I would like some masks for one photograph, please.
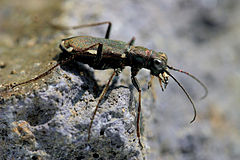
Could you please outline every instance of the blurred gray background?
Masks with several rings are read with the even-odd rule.
[[[147,158],[152,159],[170,160],[174,159],[183,160],[193,159],[198,160],[237,160],[240,156],[240,110],[239,106],[240,100],[240,74],[239,70],[240,64],[240,2],[236,0],[120,0],[107,0],[103,1],[95,0],[76,0],[60,1],[56,0],[50,1],[27,0],[15,1],[0,0],[0,82],[12,82],[17,78],[11,75],[10,71],[18,70],[17,66],[18,62],[8,55],[2,55],[3,51],[14,50],[16,44],[21,47],[35,47],[38,43],[43,42],[47,39],[53,39],[60,34],[56,31],[48,31],[48,22],[71,26],[74,25],[105,21],[111,21],[113,25],[111,39],[129,41],[134,35],[136,39],[136,45],[167,53],[169,64],[176,67],[192,73],[207,85],[209,92],[207,99],[199,100],[204,90],[192,79],[180,73],[171,72],[182,84],[192,97],[195,102],[198,113],[195,123],[189,124],[193,114],[190,102],[172,79],[164,93],[161,90],[157,80],[153,83],[157,98],[154,105],[148,105],[143,102],[142,112],[148,112],[144,121],[146,135],[150,149]],[[104,37],[105,27],[96,27],[71,32],[72,35],[89,35],[99,37]],[[143,71],[139,76],[142,87],[146,90],[149,77],[147,71]],[[33,59],[46,63],[52,59],[52,55]],[[144,92],[143,96],[152,95],[151,90]],[[124,82],[131,84],[126,76]],[[101,79],[96,72],[96,78]],[[128,75],[128,71],[122,75]]]

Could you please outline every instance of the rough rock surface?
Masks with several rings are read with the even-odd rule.
[[[1,137],[1,148],[0,153],[3,159],[33,159],[37,158],[50,159],[113,159],[138,159],[142,157],[141,152],[136,139],[135,124],[135,112],[134,103],[131,95],[131,91],[127,88],[122,86],[111,86],[104,101],[99,109],[94,121],[91,134],[91,138],[89,142],[87,140],[87,132],[91,116],[95,108],[98,96],[95,96],[96,84],[89,76],[81,75],[77,71],[70,73],[58,67],[57,72],[52,75],[57,78],[45,87],[33,91],[25,95],[12,95],[10,99],[2,100],[0,111],[1,129],[0,133]]]
[[[54,73],[35,83],[24,86],[7,95],[9,99],[0,100],[1,141],[0,150],[8,157],[13,157],[17,154],[23,155],[22,159],[38,159],[37,155],[41,155],[47,159],[54,159],[57,151],[64,151],[64,156],[73,155],[70,159],[79,155],[83,152],[86,160],[88,156],[94,159],[103,159],[107,153],[99,142],[108,139],[115,140],[120,143],[131,144],[134,155],[128,154],[130,149],[126,146],[126,150],[111,148],[114,152],[108,156],[118,154],[116,150],[133,158],[159,159],[196,160],[223,160],[227,159],[238,160],[240,156],[240,121],[239,117],[240,89],[239,57],[240,27],[240,2],[235,0],[153,0],[149,1],[139,0],[115,0],[103,1],[95,0],[41,1],[27,0],[17,1],[1,0],[0,9],[0,84],[18,82],[32,77],[44,71],[51,66],[50,62],[55,61],[59,53],[58,45],[61,38],[69,37],[70,35],[63,35],[61,31],[53,29],[49,26],[49,22],[67,25],[73,25],[110,20],[113,24],[111,39],[128,41],[135,35],[137,44],[158,51],[163,51],[167,53],[169,64],[192,73],[208,86],[209,94],[205,100],[197,101],[203,91],[193,80],[183,75],[170,71],[183,85],[195,101],[198,113],[197,120],[192,124],[188,124],[192,117],[191,107],[185,96],[170,78],[166,92],[161,92],[159,85],[154,83],[156,96],[154,104],[151,92],[146,90],[146,85],[149,78],[148,73],[144,71],[138,75],[143,91],[143,112],[142,137],[147,148],[142,153],[138,147],[136,141],[132,142],[136,137],[134,120],[136,112],[135,91],[129,80],[129,72],[122,73],[120,79],[112,85],[108,94],[109,98],[104,100],[94,123],[92,139],[88,147],[86,141],[86,129],[100,91],[107,81],[108,72],[95,72],[93,76],[89,68],[81,72],[91,75],[79,75],[80,70],[63,69],[59,68]],[[71,32],[71,36],[84,35],[103,37],[106,27],[88,28]],[[61,84],[68,82],[68,86],[63,85],[65,96],[52,93]],[[71,108],[58,107],[60,102],[68,104],[78,104]],[[50,126],[46,133],[39,131],[44,124]],[[60,96],[69,100],[57,100],[53,99]],[[93,100],[85,102],[84,94]],[[82,96],[73,93],[74,87],[78,93],[83,93]],[[38,96],[45,99],[34,99],[28,97]],[[63,122],[56,124],[62,117],[66,117]],[[88,108],[81,108],[85,103],[89,104]],[[104,114],[112,115],[104,120]],[[85,123],[85,129],[81,129],[81,123]],[[41,136],[49,133],[53,134],[50,136]],[[47,118],[41,118],[45,112]],[[16,107],[17,102],[23,104]],[[120,131],[112,130],[118,127]],[[75,99],[71,100],[71,93]],[[12,108],[6,106],[11,103]],[[106,128],[103,134],[102,127]],[[46,140],[40,143],[41,138]],[[54,106],[48,108],[47,104]],[[64,135],[66,142],[62,141]],[[98,87],[93,89],[93,84]],[[131,128],[128,133],[126,128]],[[29,104],[35,104],[31,108]],[[35,112],[34,106],[39,112]],[[85,113],[78,116],[82,111]],[[79,147],[72,151],[75,146]],[[112,125],[106,127],[107,123]],[[79,124],[77,128],[74,124]],[[69,128],[74,129],[69,132]],[[74,138],[69,138],[70,134]],[[121,138],[116,138],[117,134]],[[75,145],[80,143],[85,145]],[[133,103],[130,105],[121,105]],[[120,110],[124,108],[125,112]]]

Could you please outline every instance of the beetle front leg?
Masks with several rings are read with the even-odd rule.
[[[131,79],[134,86],[138,91],[139,95],[138,107],[137,120],[137,135],[140,147],[143,148],[143,146],[140,139],[140,121],[141,105],[141,89],[138,81],[136,77],[135,77],[137,74],[139,70],[138,68],[134,68],[134,66],[131,70]]]
[[[157,97],[157,95],[153,85],[153,80],[155,76],[151,75],[150,81],[148,83],[148,90],[151,86],[151,90],[153,97],[154,103],[156,101]]]
[[[148,83],[148,89],[152,87],[152,82],[154,78],[154,76],[152,74],[150,80]]]

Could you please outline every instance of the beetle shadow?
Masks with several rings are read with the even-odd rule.
[[[70,61],[60,65],[60,68],[67,72],[79,77],[83,82],[81,86],[81,87],[83,90],[87,90],[93,95],[95,99],[99,97],[103,90],[105,86],[106,85],[100,86],[99,86],[95,77],[94,73],[94,69],[87,64],[82,63],[77,61],[78,60],[72,60]],[[55,60],[59,63],[63,62],[65,59],[66,61],[69,56],[69,53],[61,52],[52,59]],[[106,94],[105,97],[108,96],[115,87],[118,80],[117,76],[115,76],[111,84],[110,85]],[[106,100],[101,100],[104,101]]]
[[[64,64],[60,64],[60,68],[65,71],[76,76],[80,77],[80,78],[82,81],[83,82],[80,87],[85,91],[86,90],[87,90],[91,93],[90,94],[94,95],[94,99],[95,98],[99,95],[95,93],[98,93],[99,89],[99,87],[95,78],[93,69],[86,64],[79,62],[78,62],[75,60],[74,59],[68,62],[62,62],[68,59],[69,55],[69,53],[61,52],[52,59],[55,60],[59,63],[63,63]]]
[[[59,66],[65,71],[80,77],[83,82],[83,83],[81,86],[81,87],[84,91],[86,90],[90,91],[88,92],[93,95],[95,99],[99,97],[100,97],[101,94],[106,84],[102,86],[99,86],[95,77],[94,73],[94,69],[89,66],[89,65],[79,62],[75,61],[77,60],[73,60]],[[119,78],[119,76],[115,76],[112,81],[103,99],[101,100],[100,105],[104,103],[107,99],[107,98],[111,93],[113,89],[116,89],[124,87],[125,88],[130,88],[122,85],[118,86],[117,85]],[[60,54],[56,55],[53,59],[60,63],[65,60],[69,57],[69,53],[61,52]],[[130,98],[129,102],[130,106],[132,104],[133,94],[133,89],[130,89]]]

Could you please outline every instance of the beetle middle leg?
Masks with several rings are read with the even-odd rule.
[[[135,37],[131,37],[133,38],[128,42],[128,46],[131,47],[135,42],[136,38]]]
[[[128,46],[126,50],[126,53],[129,53],[131,47],[134,43],[135,41],[135,37],[131,37],[133,38],[127,43]]]
[[[102,56],[103,45],[104,44],[100,43],[97,49],[97,55],[95,59],[94,60],[94,65],[96,65],[96,66],[101,62]]]
[[[91,120],[88,130],[88,141],[90,140],[91,132],[91,130],[94,118],[101,102],[105,95],[109,87],[111,82],[116,74],[117,74],[118,70],[114,70],[114,71],[109,79],[102,92],[96,106],[92,116],[91,119]]]

